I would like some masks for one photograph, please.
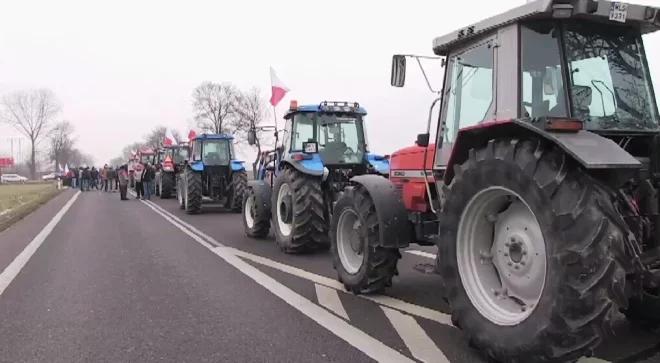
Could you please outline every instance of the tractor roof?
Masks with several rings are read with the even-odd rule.
[[[437,37],[433,42],[433,49],[436,55],[446,56],[450,51],[475,38],[502,27],[525,20],[562,19],[572,18],[597,22],[607,23],[613,26],[624,25],[619,22],[610,20],[610,12],[616,4],[627,6],[627,13],[625,21],[625,26],[632,26],[639,29],[643,35],[660,30],[660,9],[655,7],[611,2],[600,0],[536,0],[503,13],[443,36]]]
[[[366,115],[367,113],[366,109],[362,107],[356,102],[333,102],[325,101],[319,104],[297,106],[297,104],[292,103],[291,107],[287,111],[284,117],[286,119],[297,113],[305,112],[314,113],[333,113],[342,112],[354,114]]]
[[[195,140],[232,140],[235,138],[231,135],[227,134],[203,134],[195,136]]]

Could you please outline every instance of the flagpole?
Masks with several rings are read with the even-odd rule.
[[[272,105],[273,111],[274,120],[275,130],[275,139],[276,137],[275,143],[275,147],[277,147],[278,139],[278,124],[275,105]]]

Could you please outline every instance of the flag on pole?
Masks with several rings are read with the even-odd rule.
[[[64,167],[64,173],[65,175],[69,173],[69,169],[68,164],[67,162]]]
[[[271,76],[272,94],[270,100],[271,106],[276,106],[284,97],[289,90],[284,84],[278,77],[274,69],[271,66],[270,71]]]
[[[163,141],[163,145],[167,146],[171,146],[176,145],[178,144],[176,139],[173,134],[171,129],[168,128],[166,131],[165,136]]]
[[[189,132],[188,137],[188,141],[191,142],[192,142],[192,140],[196,138],[197,134],[196,133],[192,128]]]

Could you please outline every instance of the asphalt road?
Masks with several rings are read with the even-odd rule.
[[[415,247],[404,253],[399,266],[400,274],[386,296],[355,296],[345,292],[335,279],[328,252],[298,256],[282,254],[271,239],[256,240],[245,237],[240,215],[209,209],[202,215],[184,215],[174,200],[120,201],[116,193],[66,191],[0,235],[0,362],[326,362],[394,361],[485,362],[478,353],[470,348],[459,330],[450,325],[447,307],[441,302],[437,276],[430,271],[434,249]],[[659,362],[660,334],[630,326],[621,318],[615,330],[616,338],[603,344],[594,361],[633,362]]]

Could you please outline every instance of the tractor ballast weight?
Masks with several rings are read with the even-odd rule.
[[[244,193],[247,187],[247,176],[243,162],[236,160],[233,145],[234,136],[223,134],[201,134],[190,141],[190,155],[184,166],[177,176],[177,197],[180,207],[190,214],[195,214],[201,212],[203,203],[212,203],[221,206],[234,212],[240,212]]]
[[[438,287],[451,308],[452,323],[463,330],[470,343],[495,361],[543,362],[574,361],[592,352],[603,340],[616,312],[620,310],[630,319],[650,324],[660,324],[660,196],[660,120],[641,35],[660,30],[660,8],[592,0],[538,0],[433,40],[433,50],[446,66],[443,90],[436,101],[440,106],[435,143],[429,143],[431,120],[415,146],[393,153],[389,181],[393,186],[372,194],[357,178],[335,206],[331,233],[333,245],[364,246],[367,252],[360,261],[344,257],[335,260],[339,279],[350,291],[365,293],[381,290],[383,280],[395,275],[397,250],[377,232],[381,225],[396,222],[378,219],[383,198],[400,201],[406,208],[410,243],[438,245],[437,268],[443,283]],[[393,56],[391,85],[404,86],[406,56]],[[366,272],[373,284],[355,278]]]
[[[272,224],[279,247],[286,253],[296,253],[328,248],[329,244],[328,227],[334,203],[349,184],[352,177],[368,174],[385,175],[390,171],[387,158],[369,153],[366,141],[364,121],[367,111],[356,103],[344,102],[323,102],[317,105],[299,105],[294,100],[284,118],[286,122],[283,141],[274,150],[261,153],[257,161],[256,181],[249,183],[243,209],[245,229],[247,236],[261,238],[267,235]],[[254,129],[247,139],[256,144],[256,133]]]

